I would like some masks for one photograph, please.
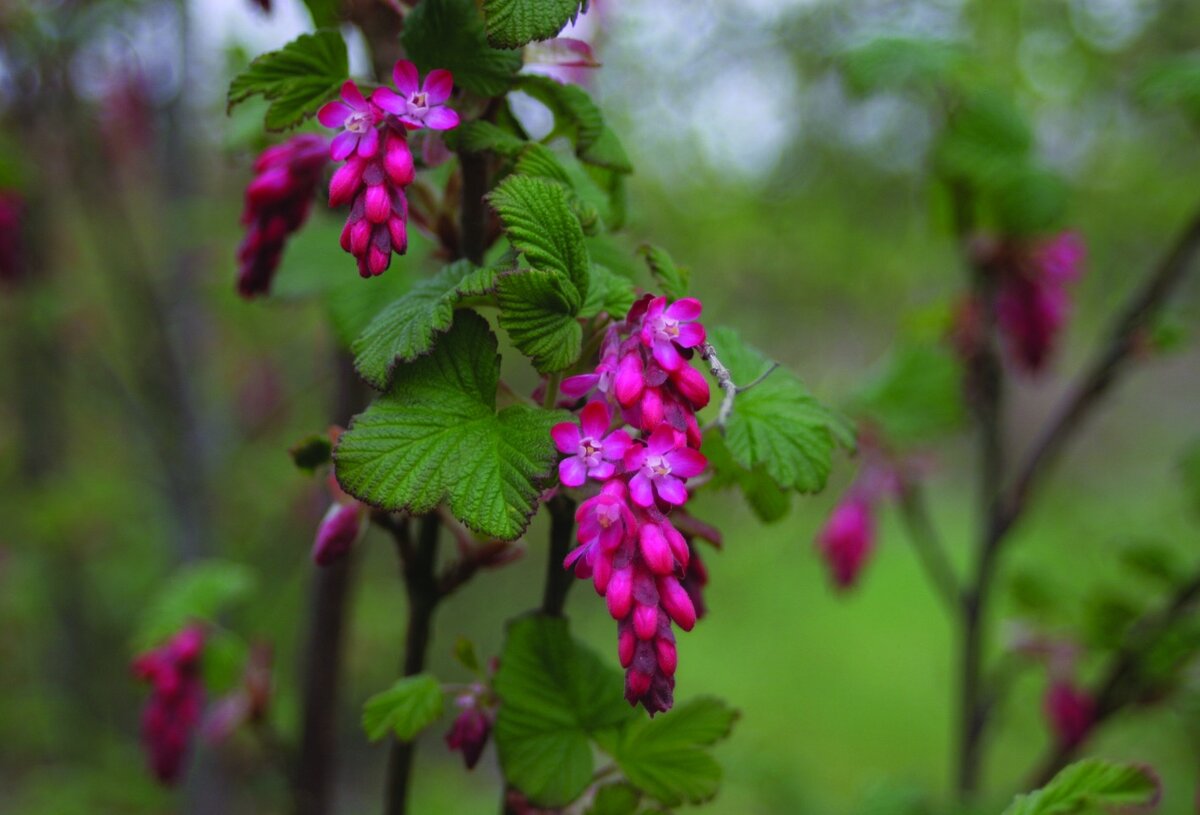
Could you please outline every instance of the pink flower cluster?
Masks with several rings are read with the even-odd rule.
[[[333,501],[318,527],[311,553],[312,560],[319,566],[327,566],[343,558],[357,541],[365,529],[366,507],[344,492],[331,474],[327,481],[327,487]]]
[[[698,612],[684,581],[688,580],[692,549],[668,515],[689,500],[685,480],[700,474],[707,465],[695,412],[709,403],[709,383],[688,361],[705,339],[699,300],[685,298],[668,305],[666,298],[646,296],[634,304],[625,320],[609,327],[595,372],[566,379],[561,386],[566,397],[590,399],[581,412],[580,423],[564,422],[551,429],[554,443],[564,456],[558,470],[564,487],[583,487],[590,479],[600,484],[599,492],[582,503],[576,512],[578,546],[563,563],[581,578],[590,578],[618,625],[618,654],[626,673],[625,695],[632,705],[639,702],[652,714],[672,707],[677,656],[672,623],[687,631],[693,627]],[[614,411],[620,416],[620,427],[613,428]]]
[[[898,494],[903,487],[902,467],[870,438],[862,438],[859,442],[866,460],[857,479],[841,498],[816,536],[816,544],[829,569],[835,588],[846,591],[854,586],[874,549],[876,542],[876,511],[883,501]]]
[[[24,203],[21,197],[15,192],[0,190],[0,284],[14,284],[22,279],[26,272],[26,264],[23,235],[24,213]]]
[[[381,274],[389,267],[392,253],[406,253],[408,208],[405,188],[414,180],[414,162],[407,138],[408,131],[423,128],[447,130],[458,126],[458,114],[445,105],[453,89],[453,78],[448,70],[433,70],[421,84],[416,67],[410,62],[401,60],[394,67],[393,77],[397,90],[378,88],[367,99],[352,80],[343,85],[340,101],[329,102],[317,113],[321,125],[341,131],[330,145],[332,158],[345,163],[334,173],[330,187],[329,206],[336,207],[350,203],[351,209],[340,239],[344,250],[354,255],[363,278]]]
[[[200,722],[204,698],[204,691],[200,670],[200,661],[205,640],[204,630],[196,624],[184,629],[163,645],[136,657],[132,667],[136,677],[152,685],[152,694],[143,711],[141,726],[142,740],[153,772],[160,781],[170,784],[178,780],[194,733]]]
[[[1032,373],[1040,371],[1053,352],[1057,338],[1070,313],[1071,297],[1067,287],[1080,277],[1086,252],[1081,237],[1075,232],[1065,232],[1033,245],[1022,244],[1004,247],[998,252],[992,265],[998,276],[995,304],[997,325],[1006,342],[1011,358],[1021,368]]]
[[[245,203],[241,221],[248,229],[238,251],[238,292],[248,298],[268,293],[275,273],[279,265],[287,238],[304,224],[309,214],[314,194],[328,159],[328,141],[318,136],[305,133],[267,149],[258,157],[254,166],[255,176],[245,191]]]
[[[445,735],[446,744],[450,750],[461,752],[465,766],[469,770],[474,768],[480,759],[488,741],[494,725],[495,715],[495,700],[489,689],[483,683],[473,683],[468,691],[456,697],[455,703],[459,710],[450,730]]]

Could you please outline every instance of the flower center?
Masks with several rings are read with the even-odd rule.
[[[347,131],[361,134],[366,132],[371,126],[371,118],[368,112],[360,111],[356,111],[349,116],[345,121],[344,126]]]
[[[427,95],[423,92],[416,92],[410,98],[410,104],[415,107],[419,108],[423,108],[427,107]]]
[[[614,506],[605,506],[597,509],[596,515],[598,522],[603,529],[607,529],[616,524],[620,515],[618,507]]]
[[[602,449],[601,445],[590,436],[581,440],[580,447],[580,456],[591,461],[596,458]]]
[[[671,467],[664,457],[651,455],[646,459],[646,466],[655,477],[668,476],[671,472]]]
[[[667,317],[661,317],[655,329],[659,338],[669,340],[676,340],[680,334],[678,321]]]

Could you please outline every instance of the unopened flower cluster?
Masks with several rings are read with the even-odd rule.
[[[554,443],[564,456],[558,468],[562,485],[575,489],[594,481],[600,491],[580,504],[576,514],[578,547],[563,562],[581,578],[591,578],[598,593],[605,597],[610,614],[618,623],[618,653],[626,674],[625,695],[632,705],[639,702],[652,714],[672,707],[677,654],[672,624],[689,631],[696,621],[697,609],[685,585],[691,560],[689,543],[672,522],[670,513],[688,502],[687,479],[699,475],[707,465],[695,412],[709,403],[709,384],[688,360],[705,339],[699,300],[684,298],[668,304],[666,298],[646,296],[634,304],[624,321],[609,326],[595,371],[563,381],[563,394],[574,399],[587,398],[578,423],[564,422],[551,429]]]
[[[904,464],[896,461],[871,437],[864,436],[858,441],[865,461],[856,480],[841,497],[817,535],[816,542],[819,552],[827,564],[830,576],[835,587],[842,591],[850,589],[857,583],[875,548],[877,536],[877,513],[884,502],[899,495],[904,487]]]
[[[200,723],[204,701],[204,690],[200,669],[205,636],[203,628],[189,625],[160,647],[140,655],[133,663],[134,675],[152,686],[152,694],[143,711],[141,726],[141,736],[153,773],[163,783],[173,783],[179,778],[195,732]]]
[[[429,73],[423,84],[413,62],[397,61],[393,74],[396,89],[378,88],[367,99],[352,80],[343,85],[340,101],[329,102],[317,114],[322,125],[342,131],[332,140],[331,158],[344,162],[331,178],[329,205],[334,208],[350,203],[351,209],[341,236],[342,248],[355,256],[362,277],[378,276],[390,266],[392,253],[406,253],[408,209],[405,188],[414,180],[414,163],[407,137],[408,131],[423,128],[447,130],[458,126],[458,114],[445,105],[454,87],[451,72],[439,69]]]

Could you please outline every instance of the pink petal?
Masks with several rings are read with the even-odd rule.
[[[595,401],[587,404],[581,412],[581,422],[583,435],[596,439],[602,439],[609,430],[610,422],[610,415],[607,407],[603,402]]]
[[[618,620],[624,619],[628,615],[632,605],[632,578],[631,569],[627,567],[614,571],[608,583],[606,594],[607,603],[611,616]]]
[[[668,340],[656,340],[653,345],[652,350],[654,358],[665,370],[670,371],[676,370],[684,364],[684,360],[680,355],[675,347],[674,343]]]
[[[638,400],[644,387],[643,368],[640,355],[636,353],[627,353],[620,361],[614,383],[617,400],[623,406],[628,407]]]
[[[332,140],[331,147],[331,155],[333,159],[340,161],[344,160],[351,155],[354,151],[359,139],[359,134],[348,131],[343,131]]]
[[[447,107],[441,106],[429,109],[424,116],[424,125],[430,129],[442,131],[452,129],[458,126],[459,122],[459,115],[453,110]]]
[[[602,462],[589,468],[588,473],[589,477],[602,481],[606,480],[614,474],[615,470],[615,466],[609,462]]]
[[[690,448],[684,447],[668,453],[665,457],[671,468],[672,473],[685,478],[699,475],[707,465],[707,459],[703,454]]]
[[[375,156],[379,148],[379,131],[373,127],[361,134],[357,148],[357,154],[362,158],[369,159]]]
[[[624,455],[624,463],[627,470],[635,470],[641,468],[644,463],[647,453],[645,446],[641,444],[631,442],[631,446],[626,451]]]
[[[702,311],[702,305],[699,300],[692,298],[683,298],[676,301],[666,308],[665,313],[667,317],[681,322],[692,321],[698,318]]]
[[[572,398],[581,398],[594,388],[599,381],[600,377],[596,374],[583,374],[581,375],[573,376],[563,380],[560,386],[561,393]]]
[[[679,325],[679,332],[675,342],[685,348],[692,348],[700,345],[706,340],[706,333],[702,324],[698,323],[688,323]]]
[[[581,440],[579,426],[572,422],[562,422],[552,427],[551,432],[552,439],[560,452],[571,455],[578,453]]]
[[[602,454],[605,459],[612,461],[619,461],[623,459],[625,453],[633,442],[631,438],[627,432],[623,430],[616,430],[607,436],[604,440],[602,446]]]
[[[565,486],[570,487],[578,487],[584,484],[587,478],[587,468],[578,457],[570,457],[562,460],[559,464],[559,474],[561,483]]]
[[[424,83],[423,89],[427,96],[427,100],[430,105],[439,105],[449,99],[453,89],[453,77],[450,71],[443,69],[435,69],[428,74]]]
[[[410,96],[419,91],[419,74],[417,68],[412,62],[405,60],[396,61],[393,72],[393,79],[396,87],[403,95]]]
[[[593,572],[593,579],[595,588],[598,594],[603,596],[609,584],[612,574],[612,564],[610,559],[598,553],[591,558],[591,565]]]
[[[677,506],[683,505],[687,501],[688,493],[681,480],[672,476],[668,475],[655,478],[654,483],[659,497],[668,503]]]
[[[332,101],[322,106],[317,115],[318,120],[323,126],[331,128],[340,128],[344,125],[345,121],[352,113],[351,109],[344,104],[338,101]]]
[[[388,88],[379,88],[374,91],[372,95],[371,100],[375,105],[383,110],[393,114],[400,115],[406,112],[407,108],[407,99]]]
[[[696,618],[695,608],[689,596],[674,576],[665,576],[658,579],[658,589],[663,607],[674,622],[685,631],[690,631],[694,626]]]
[[[673,555],[679,562],[682,567],[686,569],[690,558],[690,552],[685,538],[671,525],[669,521],[663,521],[662,528],[671,551]]]
[[[639,471],[629,482],[629,487],[631,496],[634,502],[640,506],[645,507],[651,507],[654,503],[654,499],[650,480],[644,473]]]
[[[564,569],[569,569],[574,562],[591,546],[590,542],[581,545],[572,550],[566,557],[563,562]]]
[[[633,618],[634,631],[638,638],[644,641],[653,639],[658,627],[658,611],[657,606],[639,605],[634,609]]]
[[[658,525],[649,523],[642,526],[639,536],[640,551],[647,566],[655,573],[664,575],[672,573],[674,569],[674,559],[671,548]]]
[[[654,431],[647,441],[646,444],[649,453],[655,455],[663,455],[674,449],[676,445],[676,439],[674,430],[666,425],[660,425]]]
[[[368,103],[355,83],[351,80],[347,80],[343,85],[341,91],[341,96],[350,107],[357,111],[367,110],[369,108]]]

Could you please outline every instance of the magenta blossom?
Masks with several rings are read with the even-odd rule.
[[[456,705],[460,708],[460,712],[453,722],[451,729],[445,736],[447,746],[462,753],[464,764],[468,770],[473,769],[481,757],[492,730],[494,717],[492,711],[483,707],[481,696],[484,692],[482,687],[474,687],[472,693],[460,695],[456,700]]]
[[[173,784],[179,779],[195,732],[200,723],[204,694],[200,665],[205,636],[203,628],[193,625],[184,629],[163,645],[137,657],[132,665],[135,676],[151,685],[152,693],[142,713],[141,730],[142,741],[152,770],[157,778],[165,784]]]
[[[356,502],[348,503],[340,503],[335,501],[330,507],[320,524],[317,531],[311,555],[314,562],[320,566],[327,566],[344,557],[358,539],[363,527],[363,518],[362,505]]]
[[[568,456],[559,463],[560,480],[566,487],[577,487],[583,485],[589,476],[601,480],[611,477],[615,471],[617,462],[621,462],[632,441],[624,429],[609,432],[611,419],[607,405],[601,402],[590,402],[581,413],[581,426],[569,421],[555,425],[550,432],[558,450]]]
[[[669,425],[660,425],[645,443],[631,447],[625,456],[625,465],[628,470],[637,471],[628,484],[633,501],[641,507],[654,506],[654,492],[665,502],[678,506],[686,502],[688,494],[683,482],[687,478],[699,475],[707,465],[707,458],[698,451],[681,444],[681,439]]]
[[[428,128],[434,130],[447,130],[455,128],[459,123],[459,115],[444,104],[449,98],[453,89],[453,75],[445,69],[435,69],[429,73],[422,85],[416,65],[406,60],[401,60],[394,65],[393,78],[399,94],[387,88],[377,89],[371,100],[382,109],[397,116],[398,120],[408,129]]]
[[[873,509],[871,503],[860,495],[850,495],[837,505],[817,537],[817,543],[830,568],[834,582],[839,589],[847,589],[854,584],[874,546],[875,532]]]
[[[1056,680],[1048,687],[1044,700],[1044,713],[1049,724],[1059,742],[1064,745],[1073,746],[1080,744],[1086,737],[1091,729],[1094,719],[1094,701],[1089,693],[1067,680]]]
[[[343,130],[332,140],[331,155],[335,160],[344,160],[356,153],[363,159],[373,158],[379,149],[379,133],[375,126],[379,118],[371,103],[365,99],[353,80],[348,80],[343,84],[341,93],[342,101],[330,101],[319,110],[317,117],[321,124],[329,128]]]
[[[676,301],[668,306],[666,297],[657,297],[648,304],[641,332],[641,338],[644,345],[652,350],[655,359],[665,371],[676,371],[685,364],[678,348],[695,348],[706,340],[704,326],[694,321],[701,315],[702,304],[694,298],[684,298]]]
[[[612,553],[633,536],[637,529],[637,522],[626,501],[626,491],[622,482],[615,480],[605,484],[600,494],[583,502],[576,511],[578,547],[568,554],[564,561],[564,568],[569,568],[583,556],[576,568],[577,573],[584,572],[581,577],[596,575],[598,590],[603,591],[607,584],[607,575],[610,570],[609,561]],[[595,550],[597,546],[604,557],[598,561]]]

